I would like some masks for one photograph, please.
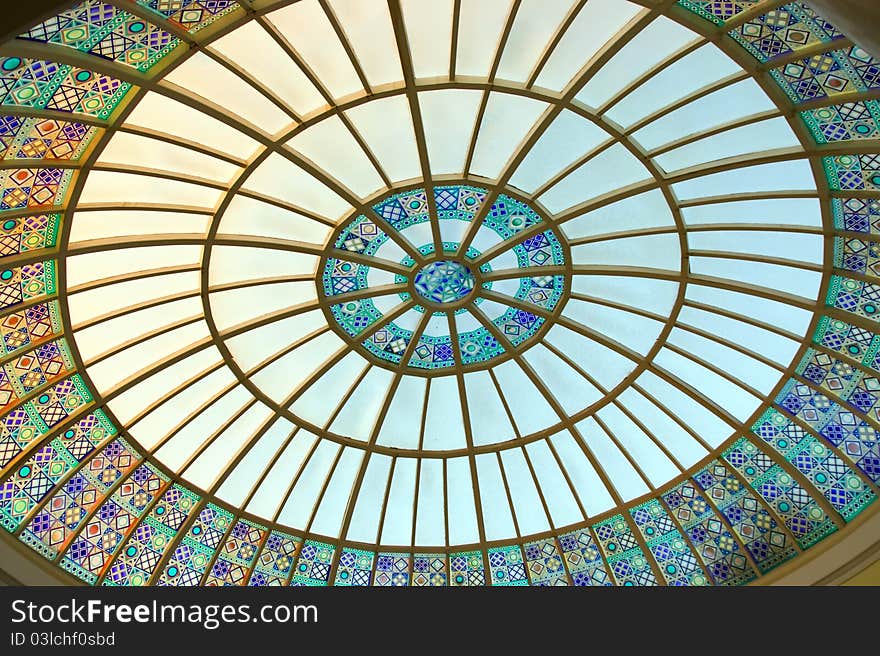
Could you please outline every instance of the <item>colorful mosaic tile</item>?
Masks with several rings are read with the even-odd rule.
[[[723,521],[691,481],[685,481],[663,496],[663,500],[693,546],[696,553],[715,584],[729,586],[743,585],[754,579],[757,575],[747,557],[743,553],[738,543]]]
[[[880,103],[874,100],[849,102],[802,112],[801,117],[808,127],[816,142],[820,144],[853,140],[876,139],[880,134]]]
[[[834,267],[877,278],[880,271],[880,243],[863,239],[853,238],[836,237],[834,241]]]
[[[758,4],[762,0],[679,0],[678,4],[683,7],[718,25],[720,25]]]
[[[43,394],[38,399],[27,402],[17,408],[10,411],[0,419],[0,466],[5,467],[24,452],[28,447],[47,434],[51,427],[39,413],[46,408],[38,403]],[[116,430],[103,413],[97,410],[66,430],[59,438],[63,441],[66,447],[76,459],[80,460],[109,435],[115,434]],[[75,394],[66,398],[70,404],[83,400],[81,396]],[[72,407],[70,411],[75,411],[79,407]]]
[[[189,32],[194,33],[210,25],[219,19],[239,9],[240,5],[235,0],[137,0],[138,4],[149,9],[166,18],[172,23]]]
[[[104,502],[71,543],[59,562],[61,568],[90,584],[94,584],[104,573],[124,541],[137,525],[149,506],[162,492],[169,479],[148,464],[143,464],[121,483],[108,500]]]
[[[375,553],[347,547],[342,550],[339,558],[334,585],[339,586],[366,586],[370,585],[373,564]]]
[[[838,353],[843,357],[880,373],[880,361],[877,356],[880,351],[880,336],[868,330],[839,319],[823,316],[820,320],[812,342]]]
[[[191,491],[176,484],[169,487],[144,520],[139,523],[112,563],[102,585],[147,586],[163,556],[174,542],[180,528],[199,504],[200,497]]]
[[[553,538],[527,543],[524,547],[527,569],[531,585],[538,586],[566,586],[570,584],[564,561],[560,554],[558,546]]]
[[[0,368],[0,412],[4,412],[35,390],[55,381],[60,377],[71,373],[74,367],[74,363],[65,339],[60,339],[38,345],[32,350],[10,360]]]
[[[412,585],[418,587],[440,587],[448,585],[448,574],[446,556],[443,554],[414,554],[413,558]]]
[[[0,270],[0,308],[6,308],[27,301],[56,293],[55,260],[44,261]]]
[[[797,381],[791,381],[783,387],[776,401],[781,408],[805,423],[839,450],[873,481],[880,481],[880,449],[875,428],[851,411],[832,401],[828,397]]]
[[[792,558],[798,553],[792,538],[785,528],[778,524],[766,506],[719,460],[715,460],[693,477],[694,481],[706,494],[719,511],[723,514],[750,553],[757,566],[765,573]]]
[[[697,558],[660,502],[656,498],[630,509],[630,514],[635,522],[668,585],[673,586],[704,586],[710,583]]]
[[[250,586],[268,586],[273,587],[287,585],[292,573],[294,563],[299,553],[302,543],[300,538],[276,531],[272,531],[263,546],[248,584]]]
[[[0,524],[12,533],[52,491],[57,483],[105,442],[116,434],[116,429],[99,410],[88,415],[38,449],[25,460],[17,463],[14,468],[4,468],[5,477],[0,488]],[[4,439],[23,449],[35,442],[48,430],[43,423],[33,416],[32,410],[24,409],[12,422],[9,415],[18,415],[20,411],[13,411],[4,418]],[[96,461],[96,466],[100,466],[100,461]]]
[[[866,154],[864,155],[846,155],[824,158],[823,163],[831,189],[842,191],[859,190],[880,191],[880,154]]]
[[[648,559],[633,534],[627,522],[622,515],[618,514],[593,526],[593,530],[604,553],[610,569],[618,585],[627,586],[657,586],[657,581]]]
[[[608,574],[600,551],[589,529],[585,528],[559,536],[559,542],[573,585],[578,586],[610,586],[614,584],[612,579]]]
[[[0,258],[52,247],[56,246],[60,221],[60,214],[40,214],[21,217],[4,219],[0,223]]]
[[[793,102],[801,103],[847,92],[864,91],[880,87],[880,63],[864,50],[856,45],[851,48],[822,53],[800,60],[794,61],[770,72],[772,76]]]
[[[308,586],[319,587],[328,585],[331,567],[336,547],[328,544],[312,540],[306,540],[302,547],[295,566],[294,575],[290,583],[291,586]]]
[[[85,114],[104,119],[108,119],[132,86],[128,83],[84,69],[52,62],[16,57],[0,58],[0,104],[22,106]]]
[[[850,521],[864,509],[876,500],[876,495],[867,485],[831,448],[780,412],[771,408],[766,411],[753,427],[753,433],[780,454],[809,479],[846,521]]]
[[[0,170],[0,211],[34,207],[48,207],[62,205],[68,188],[73,177],[74,171],[69,169],[51,168],[33,169],[27,168]]]
[[[854,314],[876,322],[880,319],[878,312],[880,305],[880,285],[838,276],[832,276],[826,301],[828,305]]]
[[[382,552],[378,554],[373,582],[373,586],[386,587],[404,587],[409,586],[411,557],[409,554],[391,553]]]
[[[109,59],[145,71],[152,67],[176,47],[180,40],[167,32],[140,18],[99,0],[87,0],[46,20],[20,35],[19,38],[60,45]]]
[[[0,318],[0,357],[11,355],[51,338],[61,333],[62,329],[59,306],[57,301],[34,304],[22,309],[9,311]]]
[[[49,500],[39,509],[19,538],[46,558],[52,559],[65,550],[76,535],[81,525],[97,506],[103,503],[108,493],[119,479],[128,474],[140,461],[140,455],[121,438],[108,443],[103,449],[88,460],[80,470],[73,474]]]
[[[819,16],[803,2],[792,2],[752,18],[731,32],[730,35],[751,54],[761,62],[794,52],[803,48],[831,42],[845,37],[840,31]]]
[[[775,511],[778,517],[782,520],[803,549],[809,548],[837,530],[836,524],[809,492],[796,482],[793,477],[754,444],[743,437],[723,453],[724,460],[738,471],[755,492],[759,494]]]
[[[203,585],[210,586],[242,586],[246,584],[250,572],[254,565],[267,531],[265,527],[253,523],[247,520],[239,519],[227,536],[210,571],[205,578]]]
[[[504,547],[490,548],[487,555],[489,564],[490,580],[492,586],[524,586],[529,585],[521,552],[519,546],[514,545]]]
[[[486,585],[482,552],[476,551],[469,551],[471,552],[452,553],[449,557],[449,584],[456,587],[465,586],[481,586]]]
[[[209,502],[201,511],[178,544],[165,566],[156,584],[160,586],[195,586],[199,585],[208,566],[214,557],[216,551],[233,524],[233,514]]]
[[[7,116],[0,115],[0,155],[5,159],[28,159],[79,160],[99,132],[97,127],[74,122],[39,117]]]
[[[880,234],[880,199],[870,198],[851,198],[847,199],[832,199],[831,203],[834,219],[835,229],[868,234]]]

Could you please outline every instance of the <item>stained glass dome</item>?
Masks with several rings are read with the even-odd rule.
[[[873,516],[880,478],[880,270],[880,103],[880,62],[803,2],[652,0],[88,0],[74,3],[0,46],[0,290],[0,519],[6,539],[27,547],[72,582],[94,585],[733,585],[770,582]]]

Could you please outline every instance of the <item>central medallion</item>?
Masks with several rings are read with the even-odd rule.
[[[473,292],[475,285],[474,275],[468,267],[460,262],[444,260],[430,263],[417,272],[414,279],[414,287],[417,293],[427,300],[437,304],[451,304],[461,301]]]

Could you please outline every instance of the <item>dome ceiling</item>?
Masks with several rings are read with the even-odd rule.
[[[7,532],[80,582],[96,585],[732,585],[764,581],[778,566],[805,561],[823,540],[866,518],[880,481],[877,241],[880,221],[880,63],[803,3],[588,0],[215,0],[79,2],[0,46],[0,249],[0,413],[0,521]]]

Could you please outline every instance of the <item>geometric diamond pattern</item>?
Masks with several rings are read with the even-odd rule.
[[[742,552],[738,543],[722,520],[692,482],[685,481],[662,497],[673,516],[687,536],[714,583],[718,585],[733,586],[745,584],[757,577],[748,559]]]
[[[201,511],[176,547],[171,557],[166,564],[156,584],[162,586],[196,586],[200,584],[203,575],[221,542],[233,523],[233,517],[231,513],[209,502]]]
[[[204,580],[203,585],[210,586],[241,586],[246,585],[248,577],[267,532],[266,528],[242,519],[235,524],[226,539],[209,573]]]
[[[694,481],[727,520],[746,547],[759,568],[765,573],[793,557],[798,553],[787,530],[776,522],[768,508],[743,485],[720,460],[715,460],[694,477]]]
[[[631,515],[654,557],[662,574],[670,586],[702,586],[709,585],[709,580],[687,542],[678,531],[675,524],[657,499],[653,499],[630,510]]]
[[[303,541],[299,538],[276,531],[272,531],[263,546],[248,584],[250,586],[269,586],[273,587],[287,585],[293,569],[293,565]]]

